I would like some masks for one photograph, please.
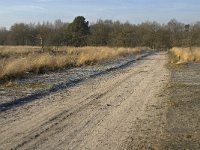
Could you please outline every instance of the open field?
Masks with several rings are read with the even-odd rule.
[[[19,46],[15,47],[9,46],[0,46],[0,58],[1,56],[0,65],[0,79],[8,79],[13,78],[20,77],[29,72],[33,72],[37,73],[44,72],[48,70],[53,70],[60,69],[68,67],[85,65],[89,64],[93,64],[104,60],[113,59],[129,55],[140,53],[151,49],[143,47],[133,48],[120,48],[98,47],[83,47],[79,48],[69,47],[64,47],[54,48],[52,47],[47,49],[45,53],[41,53],[39,47]]]
[[[0,150],[200,150],[200,0],[119,0],[98,1],[94,0],[74,0],[69,1],[59,0],[7,0],[2,0],[0,6],[0,132]]]
[[[175,61],[179,63],[183,63],[191,61],[198,62],[200,62],[200,47],[185,48],[175,47],[171,49],[170,52],[174,54],[176,58],[176,60]]]

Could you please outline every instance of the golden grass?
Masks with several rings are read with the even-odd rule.
[[[30,71],[35,72],[40,72],[41,70],[48,69],[52,69],[61,68],[65,66],[67,66],[74,63],[75,62],[70,62],[73,60],[66,56],[61,56],[63,55],[56,56],[48,54],[35,54],[37,55],[30,56],[23,58],[19,58],[7,61],[4,61],[4,66],[1,66],[0,71],[0,78],[8,77],[12,77],[21,76]]]
[[[108,59],[113,59],[119,57],[121,57],[133,54],[138,53],[145,50],[149,50],[151,49],[145,47],[141,48],[120,48],[98,47],[83,47],[79,48],[69,47],[61,47],[55,51],[51,52],[39,53],[39,47],[30,47],[24,46],[26,47],[20,46],[16,47],[16,52],[14,48],[15,47],[10,47],[6,46],[4,47],[0,47],[0,52],[1,56],[4,54],[9,54],[9,58],[4,58],[0,60],[1,65],[0,66],[0,79],[6,79],[11,77],[14,78],[18,76],[22,76],[27,73],[30,72],[38,72],[48,70],[53,70],[58,68],[62,68],[72,66],[79,66],[97,62]],[[23,54],[19,56],[21,57],[15,57],[18,53]],[[36,52],[37,50],[37,53],[33,53]]]
[[[25,54],[32,53],[40,51],[40,47],[36,46],[0,46],[0,55],[7,55],[5,56],[20,54]]]
[[[183,63],[191,61],[200,62],[200,47],[194,47],[190,49],[191,48],[183,48],[175,47],[171,49],[170,52],[172,52],[172,55],[173,53],[178,61],[177,63]]]
[[[84,47],[86,48],[78,49],[82,51],[79,51],[78,58],[76,62],[76,65],[80,66],[81,65],[87,64],[93,62],[101,61],[107,59],[111,59],[115,58],[129,55],[140,52],[141,51],[146,49],[147,50],[149,49],[145,48],[118,48],[100,47]]]

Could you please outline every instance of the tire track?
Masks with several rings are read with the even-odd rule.
[[[53,93],[59,92],[60,91],[74,86],[84,81],[88,78],[94,78],[99,76],[102,75],[106,74],[112,71],[114,71],[118,69],[123,69],[121,68],[127,67],[136,61],[136,59],[134,59],[132,60],[127,62],[123,64],[118,65],[120,66],[115,66],[107,69],[101,72],[97,73],[95,73],[91,75],[81,78],[73,80],[74,81],[60,83],[56,85],[55,85],[49,89],[45,90],[42,90],[38,92],[32,94],[26,97],[21,98],[13,100],[13,101],[0,104],[0,112],[3,112],[11,109],[14,108],[22,106],[26,104],[42,98],[49,95]],[[143,54],[142,53],[141,58],[144,58],[152,54],[152,52],[148,52],[150,53]]]
[[[79,86],[85,89],[77,94],[75,89],[68,95],[62,91],[48,98],[54,101],[55,100],[54,104],[58,105],[60,107],[55,107],[49,102],[43,103],[35,102],[41,105],[46,105],[48,111],[37,109],[37,105],[30,109],[36,109],[30,116],[21,117],[19,120],[12,122],[6,125],[6,120],[2,126],[0,136],[5,138],[0,140],[0,148],[15,149],[66,149],[66,145],[68,149],[84,149],[84,143],[89,146],[93,143],[87,144],[88,140],[95,141],[94,144],[101,145],[101,139],[103,144],[105,144],[106,136],[110,134],[111,139],[116,137],[116,133],[120,133],[121,137],[128,133],[128,132],[119,128],[120,126],[126,127],[127,119],[129,118],[131,123],[133,123],[137,116],[140,116],[146,102],[135,97],[141,95],[142,98],[149,99],[148,95],[153,89],[147,92],[144,86],[153,83],[151,79],[158,79],[153,76],[157,75],[162,64],[158,63],[166,60],[159,58],[161,57],[165,57],[158,54],[150,56],[145,60],[141,60],[139,64],[135,65],[134,67],[124,68],[124,70],[119,70],[117,74],[106,77],[97,78],[93,81],[88,80],[86,84],[95,83],[94,87],[84,85]],[[16,111],[22,112],[26,111],[25,106],[16,108]],[[127,113],[131,113],[133,111],[138,114],[132,117],[134,118],[127,117]],[[127,129],[131,128],[129,122],[127,125]],[[88,94],[87,90],[94,90]],[[70,99],[65,102],[64,99]],[[122,123],[118,122],[120,118]],[[105,82],[101,80],[105,78]],[[159,85],[157,81],[155,81],[157,85]],[[77,89],[80,89],[78,84]],[[17,129],[12,127],[17,126]],[[100,143],[95,143],[99,140]],[[97,131],[100,133],[96,135]],[[110,122],[111,119],[114,123]],[[102,138],[100,138],[102,133]]]
[[[24,141],[16,146],[14,149],[18,149],[29,143],[33,140],[40,137],[41,135],[46,133],[50,131],[48,130],[55,130],[55,132],[47,136],[51,136],[57,133],[59,129],[65,128],[69,126],[68,124],[66,125],[60,126],[65,120],[71,118],[81,112],[87,109],[96,103],[97,103],[98,100],[106,96],[106,94],[111,93],[116,90],[119,86],[128,81],[129,81],[130,77],[136,74],[141,73],[143,72],[140,71],[129,74],[125,77],[123,75],[123,77],[119,82],[117,79],[117,82],[105,89],[102,89],[105,91],[99,92],[99,89],[95,91],[90,95],[82,99],[82,101],[73,107],[64,111],[63,111],[52,118],[33,131],[28,136],[24,137]],[[75,135],[83,130],[86,125],[88,125],[88,123],[92,124],[93,121],[90,117],[89,120],[84,124],[78,128],[72,130],[69,136],[72,140],[76,137]],[[95,114],[94,112],[94,116],[90,116],[98,122],[102,120],[103,117],[105,117],[105,113],[107,113],[107,111],[103,112],[102,111],[101,107]],[[143,80],[141,80],[137,82],[136,86],[140,84],[139,83]],[[127,99],[125,98],[124,97],[120,102],[120,104],[123,100],[123,99]],[[43,129],[43,130],[38,132],[39,129]],[[130,94],[134,93],[132,92],[132,90]],[[101,116],[100,114],[99,112],[101,112]],[[99,121],[96,120],[98,118]],[[127,97],[130,96],[129,94]],[[57,129],[58,124],[59,126]],[[56,131],[55,129],[56,127]]]

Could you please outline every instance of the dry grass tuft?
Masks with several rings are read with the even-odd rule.
[[[79,55],[76,63],[78,66],[83,65],[90,63],[93,63],[107,59],[111,59],[119,57],[121,57],[125,56],[130,55],[139,51],[138,48],[116,48],[100,47],[86,47],[86,49],[82,49],[82,50]],[[140,51],[142,50],[141,48]]]
[[[173,48],[169,51],[173,53],[171,54],[174,54],[178,62],[176,63],[180,64],[178,63],[183,63],[191,61],[200,62],[200,48],[198,47],[194,47],[190,49],[191,48],[181,48],[175,47]]]
[[[10,56],[26,54],[37,52],[41,51],[40,50],[40,47],[34,46],[0,46],[0,56]]]
[[[35,72],[40,73],[38,72],[43,72],[48,69],[49,70],[53,70],[58,68],[62,68],[69,65],[73,63],[71,59],[67,56],[62,56],[60,55],[56,56],[48,54],[37,54],[37,55],[25,57],[26,58],[19,58],[7,61],[8,62],[4,62],[4,66],[1,66],[0,71],[0,78],[10,77],[15,78],[13,77],[21,76],[28,72]]]
[[[0,79],[4,79],[15,78],[19,76],[23,76],[25,74],[29,72],[34,72],[38,73],[40,72],[44,72],[48,70],[52,70],[60,68],[85,65],[97,62],[108,59],[113,59],[119,57],[123,57],[129,55],[138,53],[145,50],[151,50],[145,47],[141,48],[120,48],[98,47],[83,47],[79,48],[69,47],[60,47],[59,49],[50,51],[44,53],[40,53],[39,48],[40,47],[17,46],[15,51],[14,46],[8,47],[10,46],[4,46],[6,47],[1,46],[0,49],[0,56],[7,55],[7,57],[3,57],[0,61],[1,65],[0,66]]]

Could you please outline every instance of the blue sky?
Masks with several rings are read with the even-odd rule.
[[[32,22],[53,21],[57,19],[67,22],[71,22],[75,16],[81,15],[85,17],[89,22],[95,22],[99,19],[106,19],[119,20],[123,22],[128,21],[132,23],[140,23],[146,21],[157,21],[161,23],[165,23],[174,18],[181,22],[188,23],[193,23],[200,20],[200,0],[0,0],[0,26],[6,26],[7,28],[17,22],[21,22],[28,23]]]

